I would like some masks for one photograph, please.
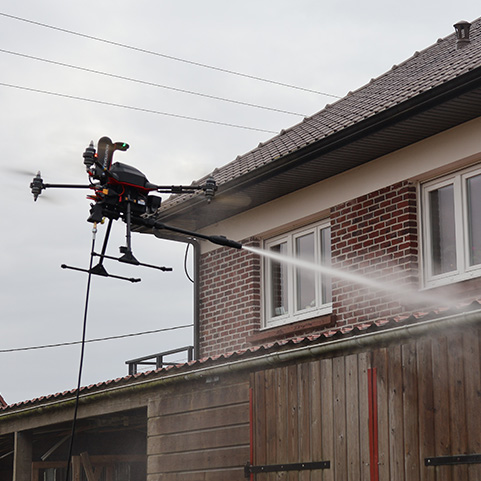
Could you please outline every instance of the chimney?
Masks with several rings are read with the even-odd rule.
[[[465,21],[460,21],[454,25],[457,40],[456,45],[456,49],[460,49],[466,46],[470,42],[469,35],[471,24]]]

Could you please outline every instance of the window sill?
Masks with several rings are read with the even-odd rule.
[[[479,277],[481,277],[481,270],[479,267],[475,267],[468,270],[462,273],[457,272],[444,274],[445,275],[434,276],[429,279],[425,280],[423,290],[428,290],[434,288],[450,285],[469,280]]]
[[[281,338],[292,337],[300,335],[306,335],[314,331],[334,326],[335,322],[335,316],[332,314],[328,314],[312,319],[274,327],[261,330],[256,332],[247,338],[247,341],[252,344],[257,344],[261,342],[271,341],[277,338]]]

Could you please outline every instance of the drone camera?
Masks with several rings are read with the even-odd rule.
[[[147,195],[147,211],[152,214],[156,212],[160,207],[162,199],[161,197],[153,195],[149,195],[148,197]]]

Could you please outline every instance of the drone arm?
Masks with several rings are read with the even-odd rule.
[[[149,218],[137,217],[132,217],[132,221],[137,224],[158,229],[163,229],[207,240],[215,244],[219,245],[238,249],[242,249],[242,244],[236,241],[227,238],[223,236],[215,235],[206,235],[164,224]]]
[[[157,192],[162,193],[180,194],[187,193],[193,193],[196,191],[203,190],[209,202],[214,196],[217,190],[217,186],[215,181],[213,177],[209,177],[206,181],[204,185],[195,185],[185,186],[181,185],[161,186],[155,186]]]
[[[202,186],[190,186],[176,185],[172,185],[170,186],[156,186],[156,191],[160,193],[167,193],[176,194],[191,193],[195,192],[197,190],[202,190]]]
[[[94,188],[92,184],[51,184],[47,183],[49,184],[42,184],[42,189],[51,188],[67,188],[90,189]]]

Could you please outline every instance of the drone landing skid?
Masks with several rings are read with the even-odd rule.
[[[119,258],[114,257],[106,255],[102,255],[94,252],[93,255],[97,257],[100,257],[104,259],[115,260],[122,263],[126,263],[139,266],[151,268],[159,270],[166,272],[169,272],[173,270],[171,267],[159,266],[143,263],[139,262],[133,255],[131,252],[130,255],[127,253],[123,256]],[[97,264],[103,267],[101,263]]]
[[[109,274],[103,266],[103,265],[99,264],[91,269],[91,270],[75,267],[63,264],[60,266],[64,269],[69,269],[101,276],[104,277],[109,277],[121,280],[125,280],[134,283],[142,281],[140,278],[131,278]]]
[[[63,264],[60,266],[64,269],[69,269],[81,272],[83,272],[104,277],[110,277],[115,279],[124,280],[134,283],[142,281],[140,278],[131,278],[110,274],[103,265],[103,259],[115,260],[119,262],[156,269],[165,272],[169,272],[173,270],[172,267],[158,266],[139,262],[130,251],[130,257],[127,252],[125,255],[119,258],[93,252],[91,256],[100,257],[100,260],[98,264],[90,269],[87,269],[70,266]]]

